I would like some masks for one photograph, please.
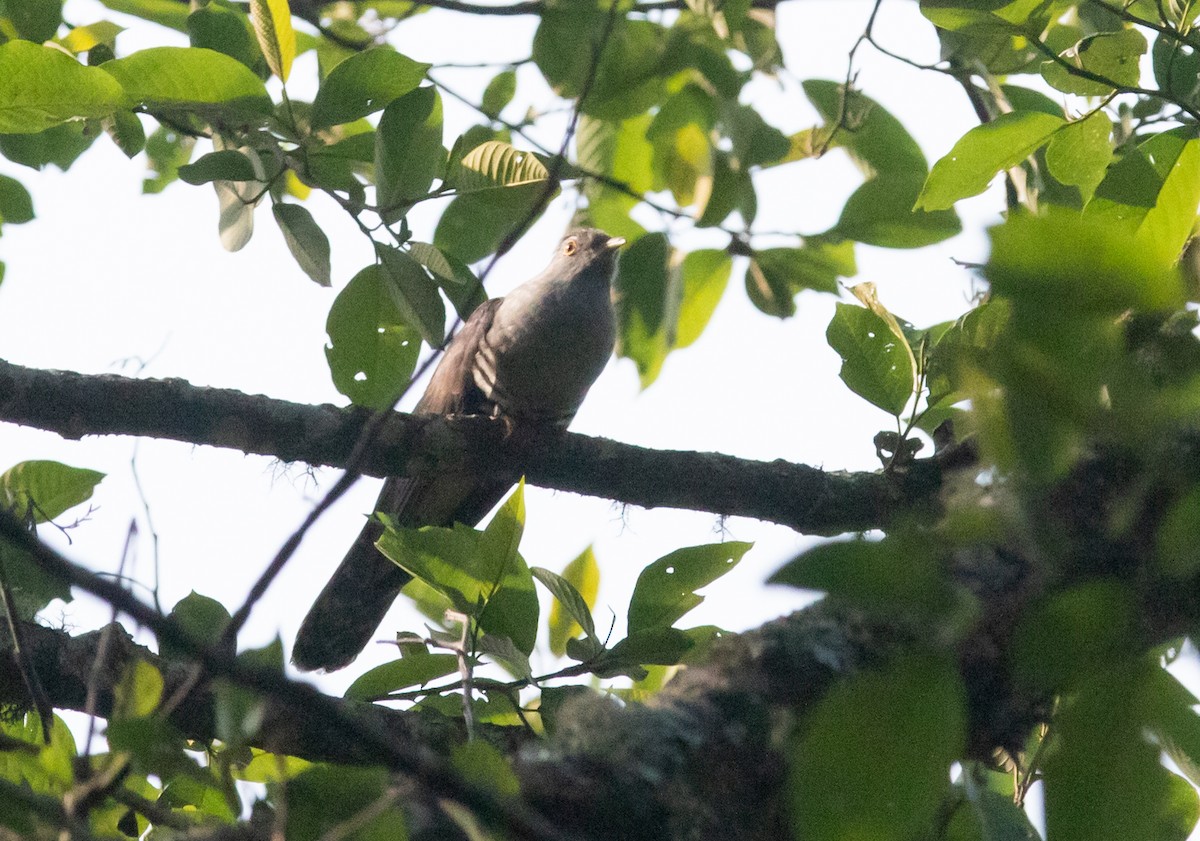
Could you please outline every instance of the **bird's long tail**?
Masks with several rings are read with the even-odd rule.
[[[368,521],[304,619],[297,635],[292,652],[292,661],[302,670],[336,670],[348,665],[368,643],[401,590],[411,577],[377,550],[374,544],[383,531],[382,525],[373,519]]]

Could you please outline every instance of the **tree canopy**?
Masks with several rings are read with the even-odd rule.
[[[0,419],[71,437],[115,435],[174,440],[343,470],[236,604],[196,592],[173,605],[46,542],[46,529],[78,534],[106,512],[84,509],[103,473],[13,452],[0,471],[0,572],[6,665],[0,672],[0,832],[4,837],[829,839],[1186,839],[1200,820],[1200,702],[1171,670],[1196,659],[1191,639],[1200,619],[1200,288],[1194,239],[1200,195],[1200,8],[1181,0],[922,0],[915,4],[941,55],[911,55],[889,35],[886,3],[843,4],[863,14],[862,34],[823,78],[794,79],[776,31],[777,0],[374,0],[102,0],[104,9],[48,0],[0,0],[0,204],[0,236],[35,219],[29,169],[78,174],[77,163],[106,143],[146,166],[143,202],[166,189],[215,191],[220,245],[241,252],[261,225],[276,225],[305,282],[329,288],[325,370],[347,407],[308,405],[191,383],[35,369],[0,359]],[[562,199],[581,224],[627,239],[615,285],[619,357],[632,361],[643,389],[670,375],[665,360],[700,340],[721,300],[742,295],[765,322],[796,317],[798,300],[837,299],[823,336],[862,410],[892,418],[872,443],[880,464],[873,472],[644,447],[576,434],[517,437],[488,417],[419,418],[392,411],[478,304],[497,263]],[[395,659],[357,675],[342,699],[288,676],[285,639],[254,649],[237,638],[310,529],[360,476],[522,472],[526,478],[479,528],[387,528],[378,546],[415,578],[404,590],[426,621],[396,634]],[[596,607],[602,564],[590,549],[557,571],[524,559],[525,482],[650,508],[667,506],[768,521],[822,540],[778,568],[770,582],[825,596],[796,614],[735,635],[687,617],[752,547],[734,539],[676,548],[641,569],[615,634]],[[987,258],[958,266],[979,291],[947,321],[917,325],[891,309],[858,263],[864,253],[923,251],[971,230],[979,195],[991,214]],[[449,83],[435,43],[411,49],[404,38],[424,16],[528,17],[533,37],[471,90]],[[867,52],[955,88],[976,124],[945,149],[927,149],[857,74]],[[862,179],[820,231],[758,225],[760,202],[779,202],[789,172],[851,161]],[[56,628],[46,608],[84,591],[112,606],[113,622],[91,631]],[[812,125],[786,128],[758,86],[773,79]],[[352,238],[368,259],[343,274],[338,251]],[[467,106],[475,116],[465,131],[448,130],[447,109]],[[787,13],[817,17],[821,4],[790,0]],[[765,360],[784,377],[804,360]]]

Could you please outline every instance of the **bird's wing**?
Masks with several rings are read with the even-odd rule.
[[[475,414],[489,411],[486,399],[475,384],[473,373],[476,357],[494,320],[496,312],[503,299],[495,298],[485,302],[475,309],[446,349],[423,395],[413,410],[414,414]]]
[[[374,509],[389,514],[402,526],[451,525],[456,521],[474,525],[511,483],[506,483],[489,502],[492,490],[477,487],[478,482],[448,477],[397,477],[386,482]],[[413,413],[426,415],[489,414],[492,406],[475,383],[473,373],[475,361],[502,299],[497,298],[486,301],[474,310],[459,333],[447,348]]]

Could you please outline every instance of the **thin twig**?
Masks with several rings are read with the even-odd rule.
[[[82,754],[86,758],[90,756],[92,742],[95,735],[97,716],[96,710],[99,692],[99,684],[103,669],[107,662],[107,656],[112,634],[112,629],[117,617],[117,609],[113,605],[108,622],[103,629],[89,675],[85,703],[85,712],[88,716],[88,728]],[[126,564],[138,535],[136,521],[131,521],[127,533],[116,574],[117,580],[122,580]],[[161,610],[155,598],[155,608]]]

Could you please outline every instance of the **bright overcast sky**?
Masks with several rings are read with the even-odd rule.
[[[9,265],[0,294],[0,357],[27,366],[134,375],[172,377],[300,402],[346,404],[330,383],[323,352],[325,316],[337,290],[371,259],[369,249],[350,220],[320,196],[308,203],[333,241],[334,290],[309,283],[290,257],[265,205],[259,208],[255,237],[240,254],[224,253],[216,236],[217,204],[211,188],[178,183],[159,196],[140,195],[145,159],[128,160],[103,137],[68,173],[35,173],[0,160],[0,170],[21,179],[33,194],[38,218],[27,226],[4,226],[0,255]],[[837,377],[838,361],[823,339],[835,299],[805,292],[798,317],[782,322],[754,311],[739,283],[731,285],[706,334],[690,348],[670,357],[658,382],[641,394],[632,362],[614,359],[593,389],[572,429],[645,446],[705,450],[854,470],[878,468],[870,439],[890,419],[850,393]],[[160,542],[162,602],[169,606],[193,589],[236,607],[259,572],[337,473],[176,443],[144,441],[137,445],[138,469]],[[728,538],[755,541],[756,546],[684,621],[744,630],[804,604],[804,593],[763,586],[763,579],[809,541],[775,525],[688,512],[619,509],[608,501],[530,490],[524,554],[529,563],[558,569],[593,542],[603,572],[596,624],[622,618],[638,570],[674,547]],[[70,442],[37,430],[0,425],[0,471],[22,459],[54,459],[108,473],[93,499],[99,510],[66,539],[48,528],[41,533],[76,559],[98,569],[115,571],[130,520],[143,527],[135,574],[149,582],[152,552],[129,464],[136,441],[110,438]],[[780,5],[777,28],[791,74],[751,84],[744,97],[788,133],[814,124],[816,117],[797,86],[805,78],[844,79],[848,51],[865,24],[870,2],[804,0]],[[963,204],[967,233],[940,246],[909,253],[859,248],[860,281],[875,281],[887,306],[920,326],[956,316],[966,309],[970,278],[949,257],[977,260],[986,254],[980,227],[996,218],[1001,203],[995,191]],[[256,611],[241,644],[262,645],[280,633],[288,649],[302,615],[371,510],[379,482],[366,479],[316,527]],[[945,77],[913,70],[863,49],[859,53],[859,87],[898,116],[934,161],[973,123],[963,93]],[[815,233],[831,225],[860,176],[838,151],[824,160],[790,165],[761,175],[759,229]],[[395,45],[415,59],[437,63],[521,59],[535,19],[481,18],[434,11],[401,26]],[[493,273],[487,286],[495,296],[543,268],[571,213],[573,197],[568,192]],[[876,33],[891,48],[928,62],[938,58],[935,37],[911,1],[888,0]],[[131,27],[118,42],[121,53],[180,37],[113,14],[91,0],[69,0],[66,18],[82,25],[106,17]],[[107,611],[82,599],[47,612],[48,621],[81,630],[107,621]],[[537,71],[526,65],[510,115],[519,116],[530,102],[549,103]],[[320,680],[332,692],[392,652],[374,645],[348,670]],[[437,77],[476,97],[492,71],[446,71]],[[475,117],[446,98],[447,143]],[[414,611],[399,606],[379,634],[421,628]],[[296,96],[316,74],[312,53],[298,59],[292,77]],[[413,219],[418,239],[432,237],[431,215]],[[694,234],[683,245],[724,245]]]

